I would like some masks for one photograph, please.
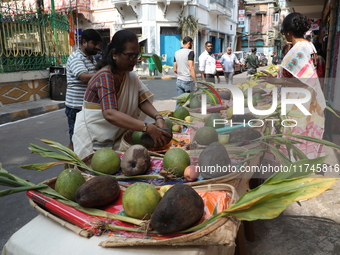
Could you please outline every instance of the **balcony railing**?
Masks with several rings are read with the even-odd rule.
[[[210,0],[210,4],[218,4],[223,7],[226,8],[233,8],[233,0]]]

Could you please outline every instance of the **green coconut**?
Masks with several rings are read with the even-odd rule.
[[[205,126],[207,126],[212,127],[216,129],[225,127],[225,126],[224,122],[223,124],[216,124],[216,122],[214,126],[214,120],[224,120],[224,119],[221,115],[217,113],[214,113],[210,115],[205,121]],[[220,121],[217,123],[221,123]]]

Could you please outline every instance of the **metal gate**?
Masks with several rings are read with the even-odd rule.
[[[6,2],[0,1],[0,73],[7,72],[44,69],[59,62],[66,63],[69,53],[69,37],[68,33],[69,27],[69,23],[67,17],[61,14],[48,12],[31,5],[27,7],[24,1],[12,1]]]

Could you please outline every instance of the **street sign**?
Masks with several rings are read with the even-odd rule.
[[[244,27],[245,25],[245,11],[244,9],[240,9],[238,12],[238,27]]]

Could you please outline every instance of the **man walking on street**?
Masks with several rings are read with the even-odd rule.
[[[174,72],[177,73],[177,79],[176,84],[177,96],[178,96],[184,93],[189,93],[195,90],[197,85],[196,82],[196,74],[194,64],[194,51],[192,50],[193,40],[191,37],[187,36],[183,38],[183,47],[179,50],[175,52],[174,59]],[[176,107],[179,107],[178,103]]]
[[[248,76],[248,80],[249,79],[251,75],[255,74],[257,71],[257,70],[259,63],[258,57],[256,55],[256,48],[251,48],[252,54],[247,57],[245,61],[248,67],[248,73],[247,71]]]
[[[272,56],[272,63],[273,65],[277,65],[279,61],[279,57],[277,56],[276,52],[273,52],[271,58]]]
[[[217,80],[219,84],[220,79],[219,77],[216,73],[216,61],[215,57],[212,53],[213,45],[211,41],[207,41],[205,44],[205,50],[199,57],[199,69],[202,79],[203,80],[208,82],[215,83],[215,76],[217,76]]]
[[[98,47],[102,39],[100,34],[96,30],[92,29],[88,29],[83,31],[81,38],[81,47],[72,53],[69,57],[66,65],[67,75],[67,85],[65,105],[65,114],[67,115],[68,121],[70,140],[68,147],[73,150],[72,137],[76,118],[76,114],[82,109],[84,96],[87,86],[89,80],[94,76],[96,71],[95,67],[97,63],[94,57],[97,54],[102,51]]]
[[[240,64],[240,63],[235,54],[232,53],[231,47],[228,47],[227,50],[228,51],[224,54],[223,55],[219,61],[221,64],[224,71],[224,75],[226,82],[226,84],[233,84],[234,68],[234,64]]]

